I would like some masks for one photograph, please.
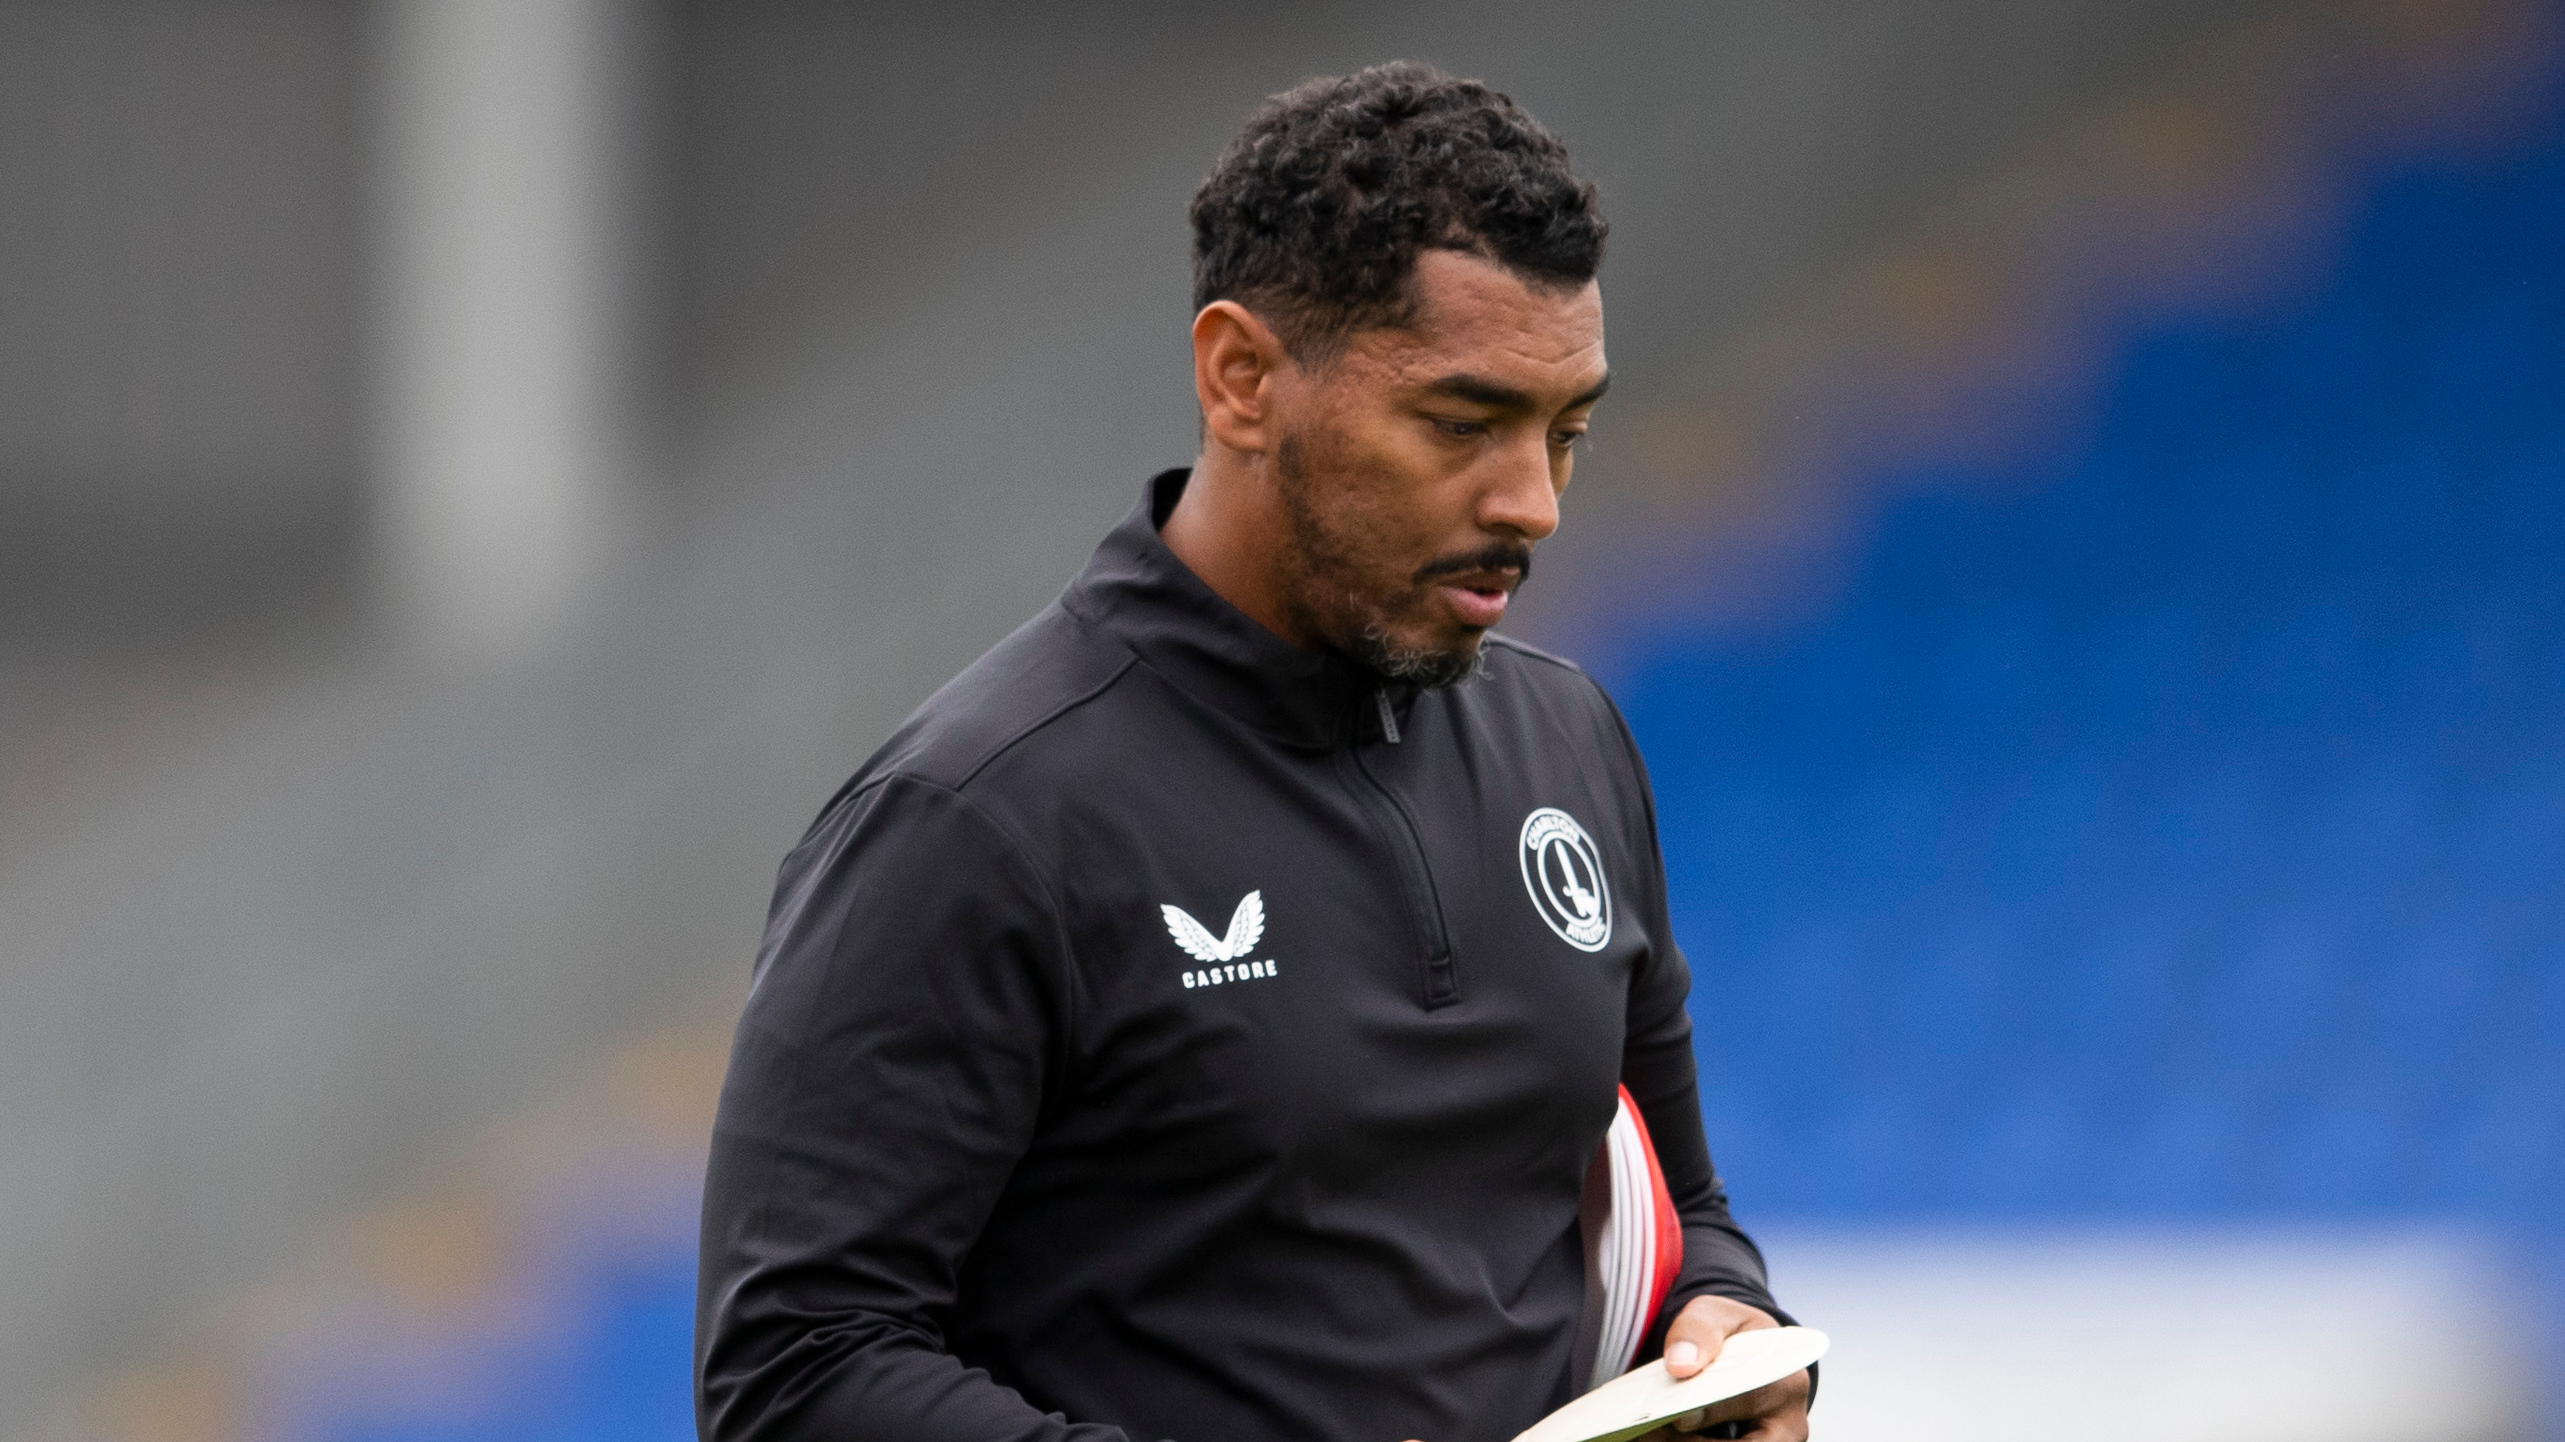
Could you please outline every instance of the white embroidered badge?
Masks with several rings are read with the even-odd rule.
[[[1184,972],[1182,983],[1187,989],[1276,976],[1277,968],[1273,959],[1249,960],[1249,956],[1263,935],[1266,923],[1260,889],[1247,893],[1234,910],[1225,935],[1217,937],[1186,911],[1173,905],[1162,904],[1161,912],[1171,938],[1191,957],[1206,964],[1205,969]]]
[[[1572,946],[1587,952],[1599,951],[1609,941],[1612,925],[1611,898],[1597,847],[1583,827],[1563,810],[1544,806],[1529,813],[1519,836],[1519,863],[1526,888],[1537,911],[1555,934]]]

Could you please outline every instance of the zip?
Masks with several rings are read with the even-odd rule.
[[[1445,920],[1417,828],[1405,805],[1374,775],[1362,756],[1362,740],[1358,728],[1347,753],[1359,784],[1349,787],[1369,812],[1391,854],[1421,953],[1420,1002],[1428,1009],[1438,1009],[1461,999]],[[1385,686],[1373,692],[1385,742],[1395,745],[1401,742]]]

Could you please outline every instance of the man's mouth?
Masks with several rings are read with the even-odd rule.
[[[1520,572],[1509,571],[1467,573],[1439,580],[1437,586],[1461,624],[1470,629],[1483,630],[1494,626],[1502,619],[1512,591],[1520,582]]]
[[[1467,629],[1484,630],[1501,621],[1512,593],[1528,576],[1530,564],[1529,548],[1498,543],[1471,554],[1447,558],[1425,567],[1418,578],[1429,582],[1444,599],[1458,622]]]

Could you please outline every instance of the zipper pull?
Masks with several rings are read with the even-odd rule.
[[[1375,698],[1385,740],[1392,745],[1400,744],[1401,738],[1387,690],[1386,685],[1382,684],[1375,689]]]

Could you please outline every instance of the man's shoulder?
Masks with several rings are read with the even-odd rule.
[[[1624,755],[1636,763],[1636,745],[1618,708],[1602,685],[1573,661],[1506,635],[1490,633],[1486,639],[1487,662],[1479,679],[1453,689],[1466,725],[1484,726],[1521,737],[1551,755],[1572,754],[1582,762]],[[1636,764],[1612,769],[1636,772]]]
[[[1135,661],[1128,649],[1094,630],[1056,603],[1043,610],[955,676],[912,713],[866,764],[857,781],[899,774],[961,792],[992,763],[1037,736],[1051,723],[1106,694]]]
[[[1594,683],[1575,662],[1505,634],[1492,631],[1486,634],[1484,643],[1492,652],[1517,658],[1522,662],[1519,672],[1534,685],[1560,685],[1575,689],[1593,689]]]
[[[1483,643],[1488,655],[1480,680],[1472,685],[1483,693],[1508,696],[1522,702],[1618,726],[1617,712],[1602,687],[1575,662],[1507,635],[1490,632]]]

